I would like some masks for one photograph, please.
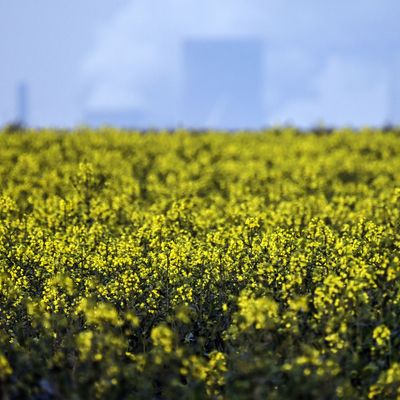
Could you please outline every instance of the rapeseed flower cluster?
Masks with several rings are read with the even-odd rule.
[[[301,134],[289,128],[256,133],[177,132],[123,132],[108,128],[96,132],[80,127],[76,132],[26,131],[16,134],[0,132],[0,398],[93,399],[195,399],[299,399],[395,399],[400,397],[400,145],[400,132],[338,130],[329,135]]]

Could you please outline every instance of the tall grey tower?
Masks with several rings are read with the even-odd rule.
[[[400,126],[400,55],[395,55],[392,59],[390,68],[389,73],[389,86],[388,90],[389,94],[389,110],[388,123],[395,125]]]
[[[18,85],[17,90],[17,122],[22,124],[25,125],[27,124],[28,114],[28,87],[26,83],[22,82]]]
[[[260,128],[265,124],[263,97],[263,72],[264,47],[262,42],[256,39],[201,39],[186,41],[183,45],[184,73],[183,108],[185,124],[189,127],[202,128],[225,128],[229,129]]]

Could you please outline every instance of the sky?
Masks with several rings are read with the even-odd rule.
[[[27,106],[26,123],[32,126],[70,127],[102,120],[117,124],[124,119],[141,127],[171,128],[178,127],[254,128],[283,124],[310,127],[319,124],[338,126],[378,126],[389,123],[400,123],[400,29],[396,20],[400,12],[400,2],[395,0],[197,0],[14,0],[0,0],[0,126],[18,119],[18,89],[23,82],[26,86]],[[262,55],[244,56],[243,41],[262,43]],[[262,78],[255,80],[254,73],[262,67]],[[224,86],[219,84],[225,76],[233,76]],[[237,99],[243,99],[242,120]],[[192,48],[192,61],[188,60],[187,47]],[[207,43],[207,51],[201,50],[199,43]],[[261,109],[258,114],[251,114],[249,109]],[[248,87],[254,88],[253,102]],[[232,43],[240,43],[229,53]],[[224,68],[223,61],[229,58],[230,62]],[[226,46],[215,47],[222,41]]]

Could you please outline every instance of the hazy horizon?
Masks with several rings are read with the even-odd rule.
[[[0,126],[16,120],[25,106],[24,117],[30,126],[70,127],[87,123],[95,125],[107,120],[116,126],[126,124],[140,127],[171,128],[179,126],[198,127],[235,128],[252,116],[249,110],[241,112],[234,100],[238,98],[250,99],[250,85],[258,102],[243,101],[259,111],[253,119],[255,128],[285,123],[305,128],[321,123],[330,126],[376,126],[400,123],[400,29],[396,25],[400,4],[393,0],[341,1],[322,4],[316,0],[254,0],[250,2],[242,0],[202,0],[121,0],[112,2],[88,0],[84,2],[39,0],[33,3],[26,0],[0,1],[0,93]],[[230,53],[231,65],[226,71],[210,60],[227,57],[223,51],[211,57],[215,41],[239,41],[244,38],[263,42],[263,55],[252,55],[258,67],[250,69],[251,63],[236,56],[245,50],[238,48],[236,54]],[[186,61],[185,44],[194,40],[207,42],[210,50],[195,63]],[[224,86],[218,87],[221,77],[229,73],[233,76]],[[200,97],[188,102],[188,90]],[[262,67],[262,75],[256,80],[251,75]],[[214,69],[210,76],[204,73],[212,64]],[[25,95],[20,93],[21,83],[26,86]],[[236,114],[230,125],[227,116]]]

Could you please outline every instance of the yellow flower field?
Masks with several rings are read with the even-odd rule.
[[[300,133],[288,128],[255,133],[187,132],[121,132],[108,127],[96,132],[83,128],[71,132],[51,131],[0,132],[0,398],[17,399],[394,399],[400,398],[400,131],[338,130],[330,134]]]

